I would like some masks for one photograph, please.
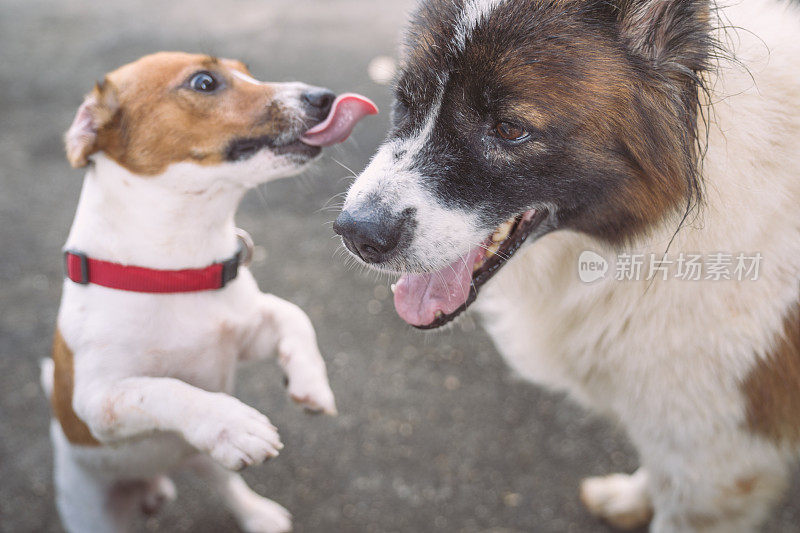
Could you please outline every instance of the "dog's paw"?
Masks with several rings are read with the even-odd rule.
[[[149,481],[142,498],[141,507],[142,512],[147,515],[152,515],[156,514],[167,504],[175,500],[177,496],[176,487],[170,478],[166,476],[159,476]]]
[[[300,376],[295,376],[288,378],[287,387],[289,396],[293,401],[302,406],[307,410],[313,413],[323,413],[331,415],[335,415],[338,413],[333,393],[327,379],[323,373],[322,377]]]
[[[188,442],[197,448],[208,453],[211,457],[225,467],[232,470],[240,470],[250,465],[262,463],[268,458],[277,456],[283,445],[280,440],[277,430],[265,415],[231,396],[219,393],[214,401],[199,415],[200,420],[193,424],[184,434]]]
[[[273,501],[262,497],[257,497],[248,502],[246,508],[242,510],[237,517],[240,528],[247,533],[285,533],[292,530],[292,517],[289,511],[280,505]]]
[[[581,500],[591,513],[603,519],[616,528],[627,530],[635,529],[646,525],[652,519],[653,513],[652,505],[647,490],[646,472],[640,470],[633,475],[619,474],[613,474],[608,476],[587,478],[582,481],[580,491]]]

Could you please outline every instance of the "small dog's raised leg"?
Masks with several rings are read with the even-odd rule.
[[[239,475],[222,468],[206,456],[199,455],[194,457],[188,462],[188,466],[216,492],[220,495],[242,529],[248,533],[284,533],[292,530],[291,514],[285,508],[273,501],[254,492]]]
[[[584,479],[581,484],[580,495],[582,501],[592,514],[601,518],[617,528],[625,530],[635,529],[644,526],[652,519],[653,511],[651,500],[648,491],[648,475],[645,469],[641,468],[631,475],[623,474],[614,474],[602,477],[595,477]]]
[[[173,378],[136,377],[95,384],[76,382],[74,401],[75,412],[88,426],[95,437],[102,442],[111,442],[157,431],[174,431],[180,433],[186,441],[197,449],[208,453],[226,468],[238,470],[277,455],[282,446],[276,429],[264,415],[228,394],[208,392]]]
[[[278,360],[287,378],[288,393],[294,401],[312,411],[320,411],[329,414],[337,414],[335,400],[328,381],[325,363],[318,348],[314,329],[307,315],[297,306],[273,295],[262,294],[260,304],[262,315],[260,326],[254,333],[251,341],[243,352],[242,358],[246,360],[268,357],[277,352]]]

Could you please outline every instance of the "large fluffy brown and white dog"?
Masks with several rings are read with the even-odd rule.
[[[51,431],[54,447],[57,502],[64,527],[72,533],[123,531],[130,513],[140,507],[150,512],[175,493],[167,474],[180,465],[190,465],[212,486],[246,532],[277,532],[290,530],[290,514],[278,504],[254,493],[234,471],[266,460],[283,448],[276,429],[264,415],[230,395],[238,362],[278,356],[291,398],[310,410],[335,413],[335,404],[312,326],[306,315],[294,304],[260,292],[238,249],[234,213],[246,191],[260,183],[298,173],[319,155],[322,147],[344,140],[361,117],[376,110],[368,100],[353,94],[336,97],[329,91],[299,83],[274,84],[256,81],[242,62],[181,53],[158,53],[115,70],[87,96],[66,136],[67,156],[74,167],[89,166],[66,249],[67,268],[52,358],[43,365],[42,380],[55,408]]]
[[[763,521],[787,481],[800,445],[800,44],[800,13],[794,4],[770,0],[746,0],[722,9],[706,0],[426,0],[412,19],[397,78],[393,126],[384,145],[350,190],[335,228],[350,251],[371,267],[400,274],[394,301],[401,317],[418,328],[438,328],[473,303],[500,352],[523,377],[560,390],[621,423],[636,446],[643,466],[635,474],[586,479],[580,494],[591,511],[622,527],[650,523],[653,532],[750,531]],[[650,274],[630,275],[619,267],[637,257],[658,267]],[[760,258],[758,275],[734,276],[743,257]],[[587,270],[595,283],[581,282],[578,267],[583,251]],[[694,262],[700,275],[684,276],[687,262]]]

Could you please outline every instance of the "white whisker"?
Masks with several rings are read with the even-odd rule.
[[[330,157],[331,160],[346,170],[351,173],[352,177],[357,177],[357,173],[350,168],[346,165],[338,160],[332,157]]]

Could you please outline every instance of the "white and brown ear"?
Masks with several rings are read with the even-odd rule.
[[[89,156],[103,148],[98,145],[98,134],[102,128],[110,123],[119,109],[116,90],[107,79],[101,83],[97,83],[91,93],[86,96],[64,138],[67,158],[71,165],[75,168],[87,166]]]

